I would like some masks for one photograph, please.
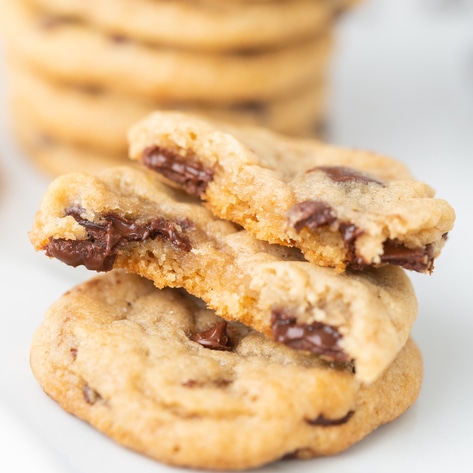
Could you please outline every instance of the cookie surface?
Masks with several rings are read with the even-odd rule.
[[[332,269],[317,266],[304,260],[298,250],[258,241],[239,227],[215,217],[196,200],[161,183],[155,173],[142,169],[121,167],[105,170],[98,175],[72,174],[61,176],[52,182],[43,199],[30,233],[30,239],[35,248],[72,266],[83,265],[93,271],[108,271],[114,268],[121,268],[152,280],[157,287],[182,287],[205,302],[225,319],[239,321],[295,349],[313,351],[331,360],[354,361],[358,378],[369,383],[375,380],[391,362],[406,342],[417,314],[417,302],[411,282],[400,268],[393,266],[357,273],[341,274]]]
[[[421,386],[422,374],[421,356],[415,344],[410,340],[379,380],[370,386],[362,385],[344,365],[332,367],[315,356],[293,351],[239,324],[226,324],[196,300],[177,290],[157,290],[149,281],[117,271],[93,279],[74,288],[59,299],[48,311],[42,324],[33,337],[30,360],[33,373],[47,394],[59,403],[62,408],[86,421],[119,443],[165,463],[182,466],[211,469],[241,469],[259,466],[287,456],[305,458],[334,454],[347,448],[381,425],[398,417],[415,401]]]
[[[214,0],[199,2],[184,0],[170,2],[161,0],[134,0],[132,6],[128,0],[28,0],[28,2],[56,15],[85,22],[105,31],[112,35],[122,35],[137,40],[158,45],[181,47],[191,49],[213,51],[229,51],[278,47],[313,36],[329,27],[340,6],[334,1],[297,0],[269,2],[233,2]]]
[[[64,142],[108,153],[120,153],[126,156],[128,148],[126,136],[129,127],[156,109],[166,108],[161,104],[149,101],[135,99],[125,95],[76,87],[53,81],[11,63],[7,71],[9,101],[13,107],[28,116],[29,121],[42,130]],[[304,136],[315,135],[316,125],[321,122],[324,115],[324,87],[321,83],[295,94],[269,103],[258,102],[224,107],[174,103],[176,109],[182,109],[206,114],[211,117],[241,123],[263,125],[283,133]]]
[[[328,145],[317,141],[290,139],[263,129],[225,125],[182,113],[155,112],[131,128],[129,135],[130,156],[156,172],[165,182],[200,197],[214,214],[242,225],[258,238],[274,243],[299,247],[307,259],[318,264],[343,270],[347,267],[358,269],[375,264],[395,264],[410,270],[429,273],[433,270],[434,259],[438,256],[455,219],[453,208],[444,200],[435,198],[433,188],[415,179],[401,162],[373,153]]]
[[[152,47],[124,38],[114,37],[75,22],[47,17],[15,0],[3,0],[0,19],[5,39],[5,48],[8,54],[45,75],[77,85],[110,90],[164,102],[191,101],[219,104],[238,103],[244,101],[270,101],[317,82],[325,76],[327,63],[332,48],[332,37],[328,34],[306,42],[278,50],[247,54],[210,54],[179,50],[174,48]]]

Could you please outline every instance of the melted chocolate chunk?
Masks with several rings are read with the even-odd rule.
[[[388,240],[383,243],[384,253],[380,256],[381,263],[386,264],[396,265],[408,270],[416,271],[421,273],[426,272],[432,272],[434,259],[432,245],[427,245],[426,247],[422,247],[411,249],[399,243],[391,240]],[[348,250],[347,265],[352,269],[358,271],[362,270],[369,266],[363,258],[356,255],[355,244],[356,238],[363,232],[353,234],[353,230],[347,227],[344,231],[341,229],[344,240]]]
[[[332,207],[324,202],[311,200],[309,201],[305,201],[295,205],[289,210],[287,217],[289,222],[298,233],[305,227],[312,231],[322,225],[329,225],[337,220]]]
[[[322,166],[311,169],[307,172],[310,172],[320,170],[324,172],[333,182],[340,183],[356,183],[365,184],[374,183],[384,187],[384,184],[378,180],[366,174],[364,174],[354,169],[349,167],[339,166]]]
[[[213,327],[204,331],[194,334],[189,338],[192,340],[207,348],[215,350],[230,351],[231,349],[230,342],[229,338],[227,334],[227,324],[224,320]]]
[[[357,227],[353,224],[340,224],[339,229],[342,236],[343,240],[346,245],[353,245],[357,238],[363,234],[363,231]]]
[[[57,259],[70,266],[76,267],[83,264],[87,269],[95,271],[109,271],[112,269],[116,254],[107,254],[107,250],[100,243],[93,241],[69,240],[64,239],[51,239],[46,249],[46,255]]]
[[[381,263],[387,263],[401,266],[405,269],[420,272],[432,272],[434,259],[433,248],[431,244],[424,247],[410,249],[399,243],[388,239],[384,244],[384,252],[381,258]]]
[[[189,194],[201,197],[205,194],[208,184],[212,181],[214,174],[213,170],[207,168],[196,162],[190,162],[184,159],[173,151],[159,146],[152,146],[145,149],[142,154],[142,161],[143,165],[161,174],[184,190]]]
[[[80,218],[81,209],[68,209],[65,215],[70,215],[82,226],[87,230],[88,240],[51,239],[45,250],[47,255],[54,257],[71,266],[83,265],[88,269],[98,271],[107,271],[111,270],[119,249],[134,241],[144,241],[148,239],[163,238],[181,250],[189,252],[192,248],[188,238],[180,234],[180,229],[173,223],[161,217],[157,217],[144,224],[139,224],[135,221],[111,214],[103,216],[101,224]]]
[[[361,270],[366,267],[366,263],[363,258],[357,255],[355,243],[356,243],[356,239],[362,235],[364,232],[353,224],[339,224],[339,230],[342,236],[345,247],[347,250],[347,264],[351,269],[356,270]]]
[[[334,224],[334,228],[338,228],[348,253],[347,255],[348,265],[353,269],[362,269],[365,265],[363,259],[357,256],[355,245],[356,239],[364,232],[353,224],[347,223],[339,223],[333,210],[329,204],[321,201],[304,201],[292,207],[287,214],[288,221],[298,233],[304,228],[313,231],[321,226]]]
[[[333,360],[341,361],[345,362],[350,360],[348,356],[339,345],[342,336],[337,329],[329,325],[318,322],[305,325],[297,324],[296,319],[287,314],[283,308],[278,310],[273,310],[271,318],[271,329],[274,340],[299,350],[306,350],[316,354],[325,356]]]
[[[335,426],[344,424],[350,420],[354,413],[354,411],[349,411],[344,417],[337,419],[328,419],[323,416],[324,415],[320,415],[315,419],[306,419],[307,423],[313,426]]]

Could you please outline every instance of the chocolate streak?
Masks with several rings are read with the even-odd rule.
[[[306,172],[311,172],[319,170],[323,171],[332,181],[339,183],[359,183],[366,184],[373,183],[384,187],[384,184],[378,180],[366,174],[360,172],[352,168],[341,166],[319,166]]]
[[[45,249],[47,256],[54,257],[71,266],[84,265],[88,270],[103,271],[111,271],[119,249],[134,241],[144,241],[148,239],[163,238],[181,250],[189,252],[192,248],[188,238],[180,234],[177,225],[161,217],[153,218],[149,223],[139,224],[135,221],[111,214],[102,216],[103,222],[99,223],[91,222],[80,217],[81,209],[68,209],[65,214],[71,216],[82,226],[87,229],[88,239],[84,240],[51,239]]]
[[[337,329],[329,325],[318,322],[304,325],[298,324],[295,318],[286,313],[284,309],[277,309],[272,311],[271,320],[271,328],[273,339],[288,346],[295,349],[308,351],[337,361],[348,362],[350,358],[339,345],[342,336]]]
[[[158,146],[152,146],[147,148],[143,151],[141,160],[143,165],[154,171],[159,173],[177,185],[189,194],[201,197],[205,194],[208,184],[212,181],[214,174],[213,170],[206,168],[199,163],[195,162],[191,162],[182,158],[179,154],[169,149]]]

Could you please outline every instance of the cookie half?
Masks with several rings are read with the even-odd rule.
[[[43,322],[34,335],[31,348],[31,368],[40,385],[65,410],[84,420],[120,444],[168,464],[198,468],[223,470],[253,468],[285,457],[304,458],[335,454],[356,443],[379,426],[398,417],[415,401],[421,387],[422,373],[421,355],[411,339],[377,382],[368,386],[361,384],[349,367],[342,364],[331,366],[316,356],[293,351],[240,324],[227,323],[208,310],[197,300],[178,290],[157,290],[149,281],[117,271],[93,279],[74,288],[59,299],[48,311]]]
[[[164,181],[202,199],[215,215],[241,225],[258,238],[274,243],[299,247],[307,259],[320,265],[333,267],[340,271],[348,267],[359,269],[370,265],[387,264],[398,265],[410,270],[428,273],[432,272],[435,258],[439,255],[455,219],[454,209],[444,200],[436,198],[430,186],[414,178],[401,162],[374,153],[328,145],[317,141],[290,139],[265,129],[233,126],[181,113],[155,112],[134,126],[129,132],[130,156],[156,172]]]
[[[411,282],[403,270],[393,265],[356,273],[341,273],[306,262],[298,250],[260,241],[232,223],[216,218],[196,200],[161,183],[156,173],[143,169],[120,167],[108,169],[95,176],[83,174],[68,174],[55,179],[46,191],[29,236],[35,248],[72,266],[84,265],[90,270],[105,271],[118,267],[152,280],[157,287],[182,287],[192,294],[202,299],[224,319],[239,321],[294,349],[314,352],[328,359],[355,363],[357,378],[371,383],[384,371],[405,344],[417,314],[417,302]]]

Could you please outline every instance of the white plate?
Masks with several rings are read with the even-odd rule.
[[[304,462],[283,462],[268,466],[258,471],[317,472],[383,472],[416,471],[443,472],[447,470],[473,471],[473,377],[471,372],[473,320],[472,245],[473,226],[471,214],[473,163],[473,6],[471,1],[421,0],[367,0],[364,6],[342,24],[333,74],[331,140],[340,144],[366,148],[394,156],[408,163],[415,174],[436,188],[438,196],[447,199],[457,210],[457,223],[432,276],[412,275],[418,294],[420,310],[413,334],[423,353],[425,366],[425,381],[418,402],[398,420],[379,429],[357,445],[338,456]],[[2,115],[0,125],[0,276],[2,306],[0,338],[0,472],[33,471],[53,473],[153,472],[180,471],[149,460],[117,445],[82,422],[65,413],[41,391],[31,373],[28,360],[31,335],[40,322],[46,308],[66,290],[89,276],[87,272],[69,268],[34,252],[26,236],[48,181],[15,148]]]

